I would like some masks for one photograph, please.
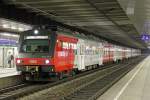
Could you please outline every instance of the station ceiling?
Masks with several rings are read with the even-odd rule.
[[[113,40],[126,45],[139,48],[145,48],[146,44],[142,41],[141,42],[139,31],[136,26],[134,22],[132,20],[133,17],[129,16],[125,10],[127,9],[126,5],[120,0],[2,0],[8,5],[14,5],[19,9],[23,9],[27,10],[28,13],[36,13],[38,17],[39,15],[44,16],[47,18],[52,19],[70,26],[72,26],[85,30],[92,33],[92,34]],[[131,0],[126,0],[129,1]]]

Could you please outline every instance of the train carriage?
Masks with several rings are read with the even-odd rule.
[[[124,47],[114,45],[105,41],[101,41],[97,39],[90,37],[89,39],[87,36],[76,34],[71,33],[71,34],[66,33],[57,31],[55,32],[48,30],[41,29],[39,30],[30,30],[22,33],[20,37],[20,40],[19,55],[16,61],[17,70],[21,71],[23,76],[28,80],[35,81],[48,81],[54,79],[52,78],[57,78],[62,79],[63,77],[72,75],[80,71],[91,70],[91,69],[110,62],[115,62],[124,58],[126,58],[132,56],[136,56],[140,54],[140,51],[133,49],[131,52],[131,49],[125,50]],[[129,53],[126,52],[129,51]],[[132,55],[130,54],[133,53]]]

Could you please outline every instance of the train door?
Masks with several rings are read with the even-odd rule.
[[[71,70],[73,66],[74,68],[74,64],[76,52],[76,44],[74,43],[69,43],[69,47],[68,54],[69,52],[68,57],[69,55],[68,60],[69,58],[68,62],[69,60],[69,65],[71,68]]]
[[[109,62],[109,49],[110,48],[106,47],[105,56],[105,63]]]
[[[125,59],[126,57],[126,52],[125,48],[122,48],[122,58]]]
[[[71,56],[70,55],[71,62],[69,63],[73,64],[73,68],[77,68],[77,43],[70,43],[69,45]]]
[[[74,49],[76,49],[76,45],[75,45],[77,41],[78,40],[76,40],[73,38],[61,35],[59,36],[58,37],[56,45],[55,50],[54,60],[56,61],[54,61],[56,69],[58,69],[55,71],[60,72],[64,72],[62,71],[66,72],[73,69],[74,65],[75,56]]]
[[[99,61],[99,65],[102,65],[103,63],[103,52],[104,54],[102,43],[100,43],[99,48],[99,54],[100,60]]]
[[[57,70],[55,70],[59,72],[62,71],[67,70],[67,65],[68,61],[67,57],[68,59],[68,51],[67,53],[68,49],[68,43],[66,42],[61,41],[63,40],[57,40],[56,49],[55,54],[55,58],[54,56],[55,60],[55,66]]]
[[[85,66],[84,61],[85,63],[84,55],[85,57],[84,52],[84,41],[82,41],[82,43],[80,45],[80,51],[81,63],[81,68],[84,69],[85,69]]]
[[[108,62],[111,62],[112,60],[112,50],[110,44],[109,46],[109,50],[108,48],[109,52],[109,58]]]
[[[117,60],[117,48],[114,44],[114,56],[113,57],[115,63]]]
[[[77,62],[78,70],[84,70],[85,69],[84,60],[84,40],[79,39],[78,43],[77,44],[77,59],[78,57]]]
[[[107,49],[104,45],[104,52],[103,59],[103,63],[106,63],[107,61]]]
[[[58,72],[65,70],[66,70],[66,65],[65,61],[68,61],[64,58],[66,58],[66,52],[65,51],[68,46],[69,45],[65,45],[67,44],[62,42],[64,41],[58,40],[57,39],[56,48],[54,59],[55,67],[57,69],[54,69]],[[66,48],[66,46],[67,46],[67,47]]]

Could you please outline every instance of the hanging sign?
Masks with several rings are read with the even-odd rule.
[[[141,40],[145,41],[149,41],[150,39],[150,35],[148,34],[145,34],[141,35]]]
[[[4,45],[15,46],[17,45],[17,41],[16,40],[4,39],[0,39],[0,45]]]

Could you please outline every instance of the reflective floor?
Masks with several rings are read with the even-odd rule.
[[[107,91],[99,98],[97,99],[100,100],[149,100],[150,98],[150,93],[149,95],[150,91],[150,56],[145,59],[139,64],[131,71],[124,77],[113,86]]]
[[[16,68],[0,68],[0,78],[5,77],[16,75],[18,75],[20,73],[16,71]]]

